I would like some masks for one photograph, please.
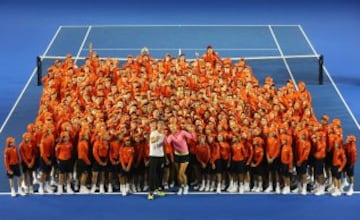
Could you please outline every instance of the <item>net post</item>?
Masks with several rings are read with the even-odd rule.
[[[38,86],[42,85],[41,78],[42,80],[42,61],[40,56],[37,56],[36,60],[37,62],[37,84]]]
[[[321,54],[319,57],[318,61],[319,63],[319,80],[318,78],[319,82],[318,81],[319,85],[322,85],[323,83],[323,68],[324,60],[324,56]]]

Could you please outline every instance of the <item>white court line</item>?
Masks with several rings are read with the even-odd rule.
[[[281,56],[284,57],[283,60],[283,61],[290,76],[297,91],[298,89],[298,87],[296,83],[295,79],[289,66],[283,52],[277,39],[271,25],[269,25],[269,29],[273,38],[275,42],[275,44],[276,44]]]
[[[306,58],[316,58],[318,59],[320,55],[316,55],[312,54],[310,55],[296,55],[276,56],[263,56],[243,57],[230,57],[233,61],[238,60],[241,58],[243,58],[246,60],[262,60],[281,59],[287,59]],[[67,57],[65,56],[42,56],[39,58],[44,59],[50,59],[54,60],[56,59],[63,60]],[[124,57],[110,57],[121,61],[125,61],[128,59]],[[88,57],[79,57],[76,59],[81,60],[83,60],[87,58]],[[189,58],[191,59],[186,59],[189,61],[193,61],[197,59],[195,59]],[[108,57],[100,57],[100,59],[105,59]],[[154,58],[157,59],[163,59],[161,58]]]
[[[208,195],[215,195],[219,196],[226,195],[236,195],[240,196],[253,195],[271,195],[286,196],[297,195],[303,197],[307,197],[297,193],[290,193],[286,195],[279,194],[268,192],[270,193],[264,192],[245,192],[244,194],[225,192],[223,192],[219,194],[215,192],[190,192],[186,195],[182,195],[178,197],[183,197],[195,195],[195,196]],[[105,196],[118,195],[122,197],[120,192],[114,192],[112,193],[102,193],[104,194],[98,193],[89,194],[87,193],[78,193],[70,194],[64,193],[60,195],[58,195],[55,193],[46,193],[43,195],[36,193],[29,195],[27,195],[27,197],[36,196],[42,196],[40,197],[56,195],[59,196],[81,196],[85,195],[90,196]],[[136,193],[128,194],[128,196],[135,195],[146,195],[149,193],[147,192],[138,192]],[[0,196],[9,196],[12,194],[9,192],[0,192]],[[166,195],[177,195],[177,193],[175,192],[166,192]],[[360,191],[354,191],[354,195],[360,194]],[[307,196],[312,196],[319,197],[312,194],[312,193],[308,193]],[[330,193],[324,193],[326,194],[322,196],[330,196]],[[342,196],[349,197],[349,198],[352,196],[346,196],[343,192]],[[20,197],[20,194],[16,196]]]
[[[242,24],[244,25],[238,24],[239,25],[225,24],[218,24],[220,25],[212,24],[205,25],[203,24],[177,24],[179,25],[171,24],[139,24],[135,25],[127,24],[121,24],[117,25],[116,24],[112,25],[92,25],[93,28],[110,28],[123,27],[127,27],[131,28],[132,27],[136,28],[141,27],[268,27],[268,24],[260,24],[248,25]],[[88,25],[63,25],[63,28],[81,28],[88,27]],[[271,26],[278,27],[296,27],[299,25],[279,24],[271,25]]]
[[[74,61],[74,64],[76,64],[77,60],[78,60],[83,48],[88,37],[92,27],[91,24],[88,28],[88,29],[81,44],[77,54]]]
[[[360,130],[360,126],[359,123],[353,113],[349,106],[342,95],[340,91],[336,85],[334,81],[326,68],[324,64],[324,70],[330,81],[346,108],[353,120],[358,129],[359,130]],[[302,33],[304,37],[314,54],[318,54],[317,52],[310,41],[307,35],[303,29],[301,25],[298,25],[298,27]]]
[[[36,75],[37,71],[37,67],[35,67],[32,73],[24,87],[21,92],[13,106],[10,111],[2,125],[0,129],[0,135],[2,132],[9,120],[16,108],[23,96],[34,76]],[[44,52],[42,56],[45,56],[49,50],[51,46],[55,40],[60,31],[62,27],[63,26],[59,26],[56,32],[53,37],[48,46]]]
[[[215,48],[216,51],[276,51],[279,49],[275,48]],[[139,51],[142,49],[140,48],[93,48],[94,51]],[[180,49],[178,48],[147,48],[151,51],[168,51],[170,50],[177,51]],[[200,51],[204,51],[207,49],[205,48],[181,48],[182,51],[192,51],[196,50]],[[85,51],[86,51],[90,50],[87,48],[82,49]]]

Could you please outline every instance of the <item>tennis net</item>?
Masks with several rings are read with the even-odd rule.
[[[322,55],[310,54],[311,55],[306,55],[266,56],[230,57],[234,66],[241,58],[245,60],[247,65],[252,68],[254,76],[262,83],[266,77],[271,76],[277,85],[284,85],[288,80],[292,80],[296,83],[303,80],[307,84],[323,84],[323,67],[324,59]],[[37,56],[37,67],[38,85],[41,85],[41,78],[47,74],[49,69],[54,63],[59,61],[62,62],[66,59],[66,56]],[[84,64],[87,57],[72,57],[73,62],[80,68]],[[118,64],[120,68],[126,61],[128,58],[123,57],[110,57],[120,62]],[[157,57],[153,57],[155,61],[163,58],[157,52]],[[190,58],[187,57],[186,61],[190,62],[195,60],[194,56]],[[178,58],[178,56],[169,53],[172,58]],[[183,50],[179,49],[177,54],[182,54]],[[100,60],[109,58],[107,57],[102,57],[100,53]],[[162,54],[165,56],[166,52]]]

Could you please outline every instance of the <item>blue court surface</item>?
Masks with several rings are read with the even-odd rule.
[[[122,3],[99,1],[76,3],[66,0],[55,6],[39,0],[40,4],[23,3],[15,8],[5,0],[0,3],[4,30],[10,33],[4,33],[8,41],[3,39],[3,48],[9,49],[0,51],[1,55],[11,56],[13,60],[9,60],[11,67],[1,72],[0,105],[0,144],[5,143],[6,136],[13,136],[19,141],[26,128],[26,124],[32,122],[36,116],[42,87],[37,85],[35,59],[36,55],[44,56],[43,69],[53,61],[52,57],[61,57],[71,53],[79,66],[88,54],[88,46],[91,41],[94,45],[94,49],[100,56],[124,58],[129,54],[137,55],[142,47],[147,46],[154,57],[159,58],[167,52],[175,56],[182,52],[190,59],[194,57],[195,52],[203,53],[207,45],[211,44],[222,57],[247,57],[249,65],[253,67],[255,76],[262,82],[266,76],[273,76],[277,86],[281,86],[289,79],[305,82],[313,97],[313,106],[317,117],[327,113],[331,119],[336,117],[341,119],[345,135],[354,134],[360,140],[359,111],[352,112],[353,106],[358,108],[359,77],[355,67],[357,67],[356,48],[360,49],[358,41],[352,42],[346,34],[334,34],[334,29],[346,30],[348,35],[358,33],[359,5],[356,1],[344,1],[349,4],[329,4],[302,2],[292,5],[287,1],[278,1],[274,4],[259,0],[244,5],[234,1],[219,3],[197,2],[177,2],[170,6],[163,0],[161,7],[150,8],[151,4],[139,2],[126,5]],[[290,219],[359,219],[360,197],[360,174],[356,172],[355,187],[356,193],[351,197],[343,196],[334,198],[328,195],[318,197],[311,195],[305,196],[295,195],[251,194],[239,195],[193,194],[185,196],[169,195],[149,202],[144,194],[131,195],[125,198],[117,194],[106,195],[42,196],[35,195],[23,197],[10,198],[3,162],[0,166],[0,219],[48,218],[55,219],[116,219]],[[317,55],[327,51],[332,55],[325,53],[325,68],[323,85],[318,85],[318,62]],[[34,69],[25,73],[23,69]],[[218,14],[217,8],[224,8]],[[16,60],[25,66],[17,65]],[[237,25],[247,23],[256,25]],[[23,51],[25,57],[18,55]],[[185,23],[190,25],[172,25]],[[66,5],[66,9],[58,9]],[[8,20],[4,16],[14,18]],[[151,25],[155,23],[167,25]],[[358,161],[356,171],[360,167]]]
[[[203,53],[209,42],[217,50],[222,57],[231,57],[238,60],[239,56],[248,58],[248,64],[253,67],[255,76],[262,82],[266,76],[272,76],[278,86],[284,85],[288,79],[293,79],[297,82],[302,81],[306,82],[313,98],[313,104],[317,117],[327,113],[332,118],[337,117],[341,119],[343,123],[344,134],[354,134],[359,137],[359,125],[334,84],[329,74],[325,71],[323,85],[318,84],[318,55],[303,29],[300,25],[208,25],[197,26],[189,25],[142,25],[135,26],[121,25],[94,25],[92,26],[60,26],[43,54],[43,68],[52,63],[55,58],[63,57],[67,54],[72,54],[78,65],[82,65],[83,60],[88,54],[87,46],[91,42],[100,56],[124,58],[129,54],[137,55],[143,46],[147,46],[152,56],[159,58],[167,52],[175,56],[180,52],[185,53],[189,59],[194,58],[195,52]],[[189,195],[182,198],[172,195],[156,200],[153,204],[149,204],[144,195],[133,195],[123,199],[118,195],[96,196],[32,196],[13,199],[0,197],[8,201],[5,206],[20,206],[31,200],[31,205],[35,210],[43,203],[51,204],[51,208],[46,211],[50,215],[56,218],[81,217],[76,211],[84,209],[93,210],[99,210],[99,216],[109,217],[114,215],[113,211],[118,207],[130,207],[122,209],[119,214],[137,219],[143,219],[142,212],[133,212],[138,207],[145,212],[150,212],[158,205],[173,210],[150,214],[153,219],[181,219],[187,216],[201,218],[210,215],[211,219],[224,218],[230,218],[235,210],[249,218],[257,211],[256,207],[260,205],[261,211],[257,218],[264,219],[270,214],[283,216],[282,209],[300,206],[301,214],[310,218],[315,218],[317,209],[326,209],[330,206],[335,206],[339,204],[345,208],[357,205],[359,197],[357,193],[351,198],[343,197],[338,200],[327,196],[320,198],[310,195],[306,197],[295,195],[287,197],[276,195],[244,195],[246,196],[210,194],[206,195]],[[19,140],[28,123],[33,121],[37,113],[39,98],[43,87],[37,85],[37,73],[35,69],[13,110],[3,125],[0,137],[0,142],[4,142],[5,138],[11,135]],[[0,191],[5,192],[9,191],[6,177],[3,175],[0,181]],[[252,210],[234,204],[253,203]],[[158,36],[172,36],[168,41]],[[224,200],[228,204],[225,208],[221,205]],[[359,190],[360,186],[358,183],[354,189]],[[360,183],[358,174],[355,182]],[[0,172],[5,173],[2,165]],[[319,216],[326,217],[319,212]],[[274,202],[278,205],[269,205]],[[343,218],[343,213],[338,215]],[[332,212],[329,216],[334,217]],[[59,210],[68,210],[65,212]]]

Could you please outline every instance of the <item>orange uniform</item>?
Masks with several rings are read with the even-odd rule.
[[[120,162],[122,167],[125,168],[129,166],[131,167],[132,165],[133,164],[135,151],[133,146],[125,146],[120,148]]]
[[[77,149],[78,153],[78,159],[82,160],[87,165],[91,165],[91,162],[89,158],[89,153],[90,149],[89,148],[89,144],[87,140],[80,140],[78,143]]]
[[[98,138],[95,142],[93,146],[93,155],[96,162],[100,164],[108,161],[108,158],[109,146],[107,142],[101,140],[101,138]]]
[[[290,171],[293,167],[293,153],[292,148],[290,144],[286,144],[282,146],[281,153],[281,163],[287,165],[288,165]]]
[[[211,157],[210,146],[207,144],[203,144],[205,145],[197,144],[195,150],[197,151],[195,152],[197,160],[202,164],[206,164],[210,161]]]
[[[72,157],[73,148],[73,144],[69,141],[65,141],[67,142],[62,142],[57,144],[55,149],[56,151],[56,155],[57,159],[62,160],[70,160]]]
[[[40,147],[40,155],[43,160],[48,164],[50,163],[49,159],[50,159],[54,156],[55,144],[55,138],[53,134],[47,134],[42,137]]]
[[[34,165],[36,156],[36,150],[31,141],[31,137],[30,133],[25,133],[23,136],[23,140],[20,144],[20,154],[22,162],[26,164],[26,166],[31,167]],[[28,139],[28,141],[24,140],[27,139]]]
[[[266,140],[266,153],[267,157],[271,159],[278,158],[280,154],[280,146],[279,139],[275,137],[269,136]]]
[[[218,144],[220,148],[220,155],[221,159],[225,160],[229,160],[230,158],[230,153],[231,151],[229,143],[228,143],[224,141],[220,142]]]
[[[335,147],[334,149],[332,162],[333,166],[338,167],[339,171],[342,171],[344,168],[346,164],[346,158],[345,149],[344,151],[343,147]]]
[[[303,163],[305,161],[307,161],[311,150],[311,142],[308,140],[297,139],[299,140],[296,143],[296,163],[299,165]]]
[[[12,172],[10,166],[15,165],[19,165],[20,162],[17,148],[15,145],[12,147],[8,146],[12,143],[13,145],[15,141],[15,139],[10,137],[6,139],[6,146],[4,152],[4,162],[7,173]]]
[[[169,158],[168,158],[171,162],[174,161],[174,156],[173,151],[174,151],[172,147],[169,143],[165,141],[164,143],[165,153]],[[147,152],[146,156],[148,157],[149,153],[149,145],[146,146]]]
[[[254,148],[254,152],[253,156],[252,161],[254,165],[254,167],[258,167],[262,162],[264,157],[264,149],[261,147],[256,147]]]
[[[244,161],[246,159],[246,155],[247,153],[243,142],[238,142],[240,143],[236,143],[232,144],[231,148],[232,156],[232,161],[237,161],[235,162]]]
[[[115,165],[119,163],[119,156],[120,148],[122,147],[120,141],[116,140],[114,140],[110,142],[109,158],[111,163],[111,164]]]
[[[344,147],[345,149],[347,159],[347,163],[349,167],[354,167],[357,159],[357,151],[355,142],[347,142]]]
[[[319,159],[324,159],[326,155],[326,142],[318,141],[314,142],[315,146],[314,150],[313,155],[315,158],[321,160]]]

